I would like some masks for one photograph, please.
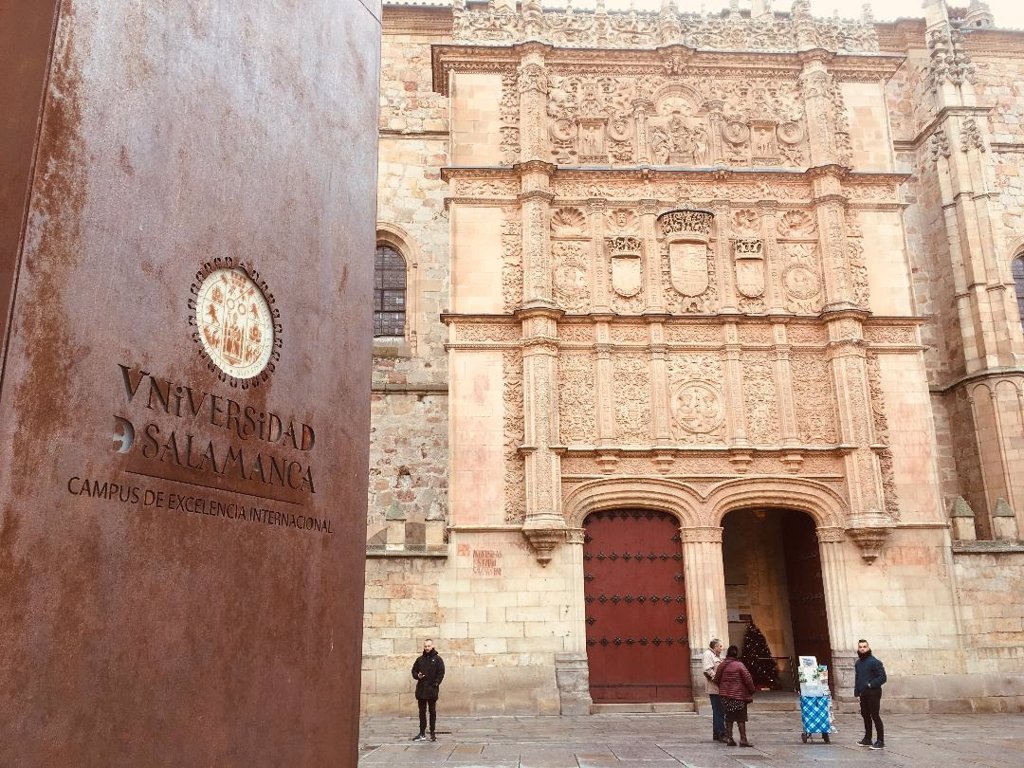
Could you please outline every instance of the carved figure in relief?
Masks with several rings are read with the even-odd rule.
[[[555,302],[569,312],[583,311],[589,303],[589,290],[587,276],[587,258],[584,248],[577,242],[555,244],[553,255],[555,264],[552,276]]]
[[[639,227],[639,220],[636,214],[628,209],[616,209],[606,214],[606,227],[610,232],[619,233],[632,233]]]
[[[677,385],[672,396],[671,409],[673,425],[678,429],[690,433],[704,434],[712,432],[722,425],[724,418],[724,407],[721,396],[711,385],[702,381],[689,381]]]

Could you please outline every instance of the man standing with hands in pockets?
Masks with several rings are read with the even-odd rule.
[[[723,645],[719,639],[715,638],[710,641],[708,649],[704,650],[702,664],[706,690],[711,704],[713,733],[713,741],[724,743],[726,739],[725,716],[718,685],[714,681],[715,674],[721,661],[721,653]]]
[[[417,681],[415,694],[419,710],[419,733],[412,741],[426,741],[427,711],[429,707],[429,718],[430,740],[436,741],[435,729],[436,717],[436,704],[439,694],[439,687],[443,680],[445,673],[445,666],[442,658],[433,647],[432,639],[425,639],[423,646],[423,653],[414,663],[411,672],[413,678]]]

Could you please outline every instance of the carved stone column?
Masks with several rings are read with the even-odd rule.
[[[563,313],[548,307],[520,310],[517,315],[523,324],[523,392],[526,505],[523,531],[535,550],[538,561],[545,565],[550,561],[553,549],[565,539],[565,523],[561,507],[561,482],[557,390],[557,323]]]
[[[691,658],[691,677],[695,687],[702,678],[701,661],[703,651],[712,636],[727,640],[728,630],[722,550],[722,528],[718,526],[681,529],[682,548]]]
[[[561,715],[589,715],[593,704],[589,691],[589,670],[586,649],[586,638],[583,547],[584,541],[584,529],[570,529],[566,531],[567,555],[573,594],[570,603],[572,613],[571,620],[572,630],[565,643],[565,651],[555,654],[556,685],[559,692]]]
[[[817,532],[822,569],[822,574],[833,666],[832,674],[837,694],[853,691],[852,662],[856,657],[856,643],[849,610],[849,597],[843,552],[844,544],[844,533],[841,527],[818,527]]]
[[[846,451],[844,461],[850,504],[849,535],[861,546],[864,559],[869,563],[874,560],[889,531],[888,519],[884,512],[885,508],[881,469],[877,455],[872,448],[874,441],[871,400],[861,316],[857,313],[842,313],[828,319],[829,341],[826,354],[831,366],[838,409],[840,441]]]
[[[846,202],[839,179],[829,173],[817,174],[813,181],[815,196],[815,212],[817,221],[825,290],[825,311],[831,311],[858,308],[853,276],[847,257],[845,227],[845,208]]]
[[[822,166],[834,162],[831,147],[831,140],[829,128],[828,113],[830,106],[828,95],[828,74],[825,64],[820,57],[812,54],[806,54],[807,58],[804,62],[800,80],[807,123],[810,160],[810,167]]]
[[[520,108],[519,113],[521,162],[546,159],[544,125],[548,85],[544,57],[545,46],[535,43],[525,43],[522,48],[522,58],[518,73],[518,81],[520,93]]]
[[[550,203],[554,196],[549,190],[549,178],[555,167],[547,163],[531,162],[520,166],[522,189],[520,196],[521,212],[523,268],[523,302],[525,307],[537,306],[553,307],[552,272],[549,230]]]

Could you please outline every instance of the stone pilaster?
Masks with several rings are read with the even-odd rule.
[[[599,198],[593,198],[586,201],[590,212],[590,226],[592,241],[592,262],[595,273],[593,284],[594,288],[594,295],[593,312],[598,313],[610,313],[610,291],[606,249],[605,248],[605,223],[606,201]]]
[[[652,399],[652,426],[655,442],[659,445],[667,445],[672,442],[671,427],[671,418],[669,410],[669,392],[667,358],[667,349],[665,341],[663,322],[650,321],[649,325],[651,357],[650,364]]]
[[[567,554],[573,594],[570,603],[572,629],[565,643],[565,651],[555,654],[555,665],[556,683],[559,694],[561,715],[590,715],[592,701],[589,691],[589,670],[586,649],[585,601],[583,547],[584,541],[584,530],[574,528],[566,531]]]
[[[664,313],[664,292],[662,286],[661,264],[662,260],[661,247],[656,230],[656,220],[659,204],[657,200],[643,199],[639,201],[639,211],[641,219],[641,234],[644,252],[643,265],[644,273],[643,277],[646,302],[646,311],[656,313]]]
[[[702,680],[701,661],[703,650],[712,637],[727,638],[728,632],[724,569],[722,553],[722,528],[718,526],[682,528],[681,533],[690,644],[692,681]]]
[[[606,320],[599,320],[595,325],[595,336],[597,415],[597,438],[599,446],[607,446],[615,443],[615,420],[614,409],[612,347],[610,336],[610,323]]]
[[[779,393],[778,404],[780,423],[780,436],[783,446],[795,446],[799,445],[798,425],[796,415],[795,403],[793,397],[793,380],[790,359],[790,346],[788,340],[786,324],[778,323],[773,325],[773,335],[775,359],[774,363],[775,377]]]
[[[722,302],[721,314],[739,313],[737,303],[738,299],[735,281],[735,266],[733,252],[733,242],[731,238],[729,215],[731,208],[728,201],[720,200],[711,201],[710,208],[714,215],[714,223],[715,241],[712,255],[718,268],[717,272],[719,283],[719,292]]]
[[[727,406],[726,411],[727,420],[726,427],[728,444],[737,447],[749,446],[746,429],[745,399],[743,389],[743,372],[741,358],[741,347],[737,323],[724,323],[723,328],[725,345],[724,368],[725,385]]]

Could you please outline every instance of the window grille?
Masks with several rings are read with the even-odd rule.
[[[392,247],[387,245],[378,245],[376,249],[374,272],[374,337],[403,337],[405,329],[406,287],[406,264],[402,254]]]

